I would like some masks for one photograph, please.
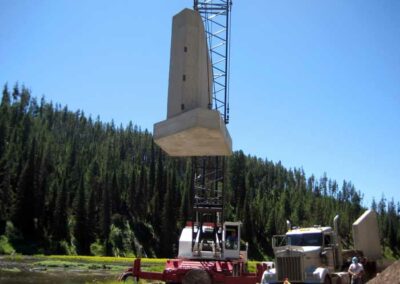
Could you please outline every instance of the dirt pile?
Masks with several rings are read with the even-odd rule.
[[[376,277],[366,283],[369,284],[400,284],[400,261],[395,262],[380,273],[378,273]]]

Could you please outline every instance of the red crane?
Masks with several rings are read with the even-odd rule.
[[[254,284],[260,281],[265,268],[258,264],[256,273],[247,272],[247,244],[241,243],[241,222],[228,222],[224,220],[225,156],[207,156],[205,157],[192,157],[193,172],[192,205],[191,212],[192,218],[183,229],[179,241],[178,258],[166,261],[164,272],[146,272],[141,270],[141,259],[136,259],[132,267],[120,276],[120,280],[124,281],[130,277],[138,279],[158,280],[168,283],[196,283],[209,284],[214,283],[239,284]],[[200,15],[203,23],[208,49],[209,63],[208,70],[212,71],[211,98],[208,108],[219,111],[222,120],[225,124],[229,124],[229,75],[230,41],[230,28],[232,1],[228,0],[194,0],[193,10]]]

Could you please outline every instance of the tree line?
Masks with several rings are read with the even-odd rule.
[[[190,217],[191,191],[193,184],[192,159],[172,158],[167,156],[154,144],[151,133],[130,122],[125,126],[116,126],[113,122],[105,123],[86,115],[81,111],[70,111],[68,107],[32,97],[29,89],[16,85],[10,89],[7,85],[3,87],[0,114],[0,254],[15,251],[27,254],[33,253],[165,257],[176,256],[180,231]],[[365,209],[362,205],[363,196],[350,181],[344,181],[340,184],[324,175],[320,179],[312,175],[307,177],[303,169],[287,169],[281,163],[246,155],[241,151],[236,151],[226,162],[225,191],[225,220],[241,220],[243,224],[243,237],[249,244],[251,258],[260,259],[272,256],[271,239],[274,234],[284,234],[286,227],[286,219],[291,220],[292,224],[302,226],[318,224],[331,225],[335,214],[340,214],[340,232],[345,243],[351,247],[351,224]],[[379,202],[374,201],[370,206],[379,213],[379,222],[383,245],[398,255],[400,247],[400,204],[382,197]]]

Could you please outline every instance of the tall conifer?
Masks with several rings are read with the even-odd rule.
[[[84,180],[82,176],[81,179],[76,198],[74,211],[75,217],[74,231],[74,235],[76,242],[76,248],[78,254],[89,255],[89,234],[88,227],[87,212],[85,200],[86,200],[85,195]]]

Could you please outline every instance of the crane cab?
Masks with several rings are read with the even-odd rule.
[[[223,248],[223,255],[225,259],[239,259],[240,257],[240,248],[241,232],[240,230],[241,226],[241,222],[225,222],[223,228],[223,236],[222,240]]]
[[[188,221],[186,226],[182,231],[179,241],[179,246],[178,257],[186,259],[214,259],[218,260],[231,259],[238,259],[247,255],[247,248],[245,251],[241,251],[240,241],[241,239],[241,222],[224,222],[222,227],[217,228],[214,223],[203,223],[202,226],[197,226]]]

